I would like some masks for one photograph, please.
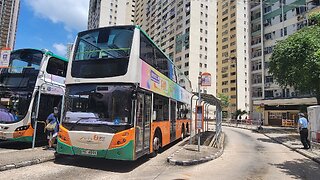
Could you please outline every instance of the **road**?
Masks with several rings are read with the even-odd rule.
[[[28,179],[55,179],[59,178],[68,179],[165,179],[260,179],[320,179],[320,165],[305,157],[281,145],[274,142],[263,135],[247,130],[223,127],[223,131],[227,134],[225,149],[224,153],[220,158],[206,163],[194,166],[175,166],[169,165],[166,161],[167,157],[176,150],[180,148],[181,143],[178,143],[163,152],[156,157],[151,159],[145,157],[135,162],[127,162],[85,158],[68,158],[22,168],[1,172],[0,179],[21,179],[21,177]]]

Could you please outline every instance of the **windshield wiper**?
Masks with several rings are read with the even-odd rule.
[[[79,124],[80,121],[87,119],[99,119],[101,118],[93,117],[80,117],[79,120],[78,120],[71,126],[69,130],[71,130],[78,124]]]

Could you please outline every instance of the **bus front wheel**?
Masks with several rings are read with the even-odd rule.
[[[158,153],[161,146],[161,140],[158,134],[157,133],[154,137],[153,142],[153,152],[151,153],[151,157],[155,157]]]

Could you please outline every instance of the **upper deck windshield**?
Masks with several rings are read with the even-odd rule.
[[[78,39],[76,44],[75,53],[72,64],[71,73],[72,77],[85,78],[100,78],[107,77],[120,76],[126,74],[128,66],[129,58],[131,50],[132,41],[134,30],[134,26],[125,26],[121,27],[110,27],[93,30],[82,32],[78,34]]]
[[[36,81],[39,71],[41,62],[43,57],[43,53],[39,50],[27,49],[23,49],[12,52],[10,58],[9,67],[0,69],[0,123],[11,123],[16,122],[23,119],[27,113],[31,100],[32,94]]]

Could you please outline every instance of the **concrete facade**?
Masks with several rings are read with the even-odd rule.
[[[319,6],[319,1],[307,0],[267,0],[261,1],[258,0],[251,3],[250,12],[251,10],[251,48],[250,46],[251,57],[250,61],[251,65],[251,82],[252,100],[253,106],[251,110],[261,112],[265,121],[263,123],[273,125],[281,125],[281,119],[297,119],[296,113],[304,106],[311,105],[316,103],[316,99],[309,94],[303,94],[291,87],[281,88],[275,81],[272,76],[268,71],[270,67],[268,67],[273,49],[277,41],[284,39],[303,27],[307,25],[307,14],[315,8]]]
[[[16,33],[20,4],[20,0],[0,0],[0,49],[3,48],[7,48],[14,49],[14,46],[16,37]]]
[[[216,90],[217,94],[223,94],[229,97],[229,106],[223,110],[228,113],[228,117],[238,109],[242,110],[250,111],[250,101],[249,74],[249,14],[249,5],[247,1],[241,1],[227,0],[225,1],[217,1],[217,49],[216,47],[217,55],[217,69],[216,67],[217,79],[216,84],[217,88]]]
[[[88,23],[88,29],[92,29],[100,27],[112,26],[117,25],[132,25],[134,21],[135,1],[133,0],[90,0],[89,10]]]

